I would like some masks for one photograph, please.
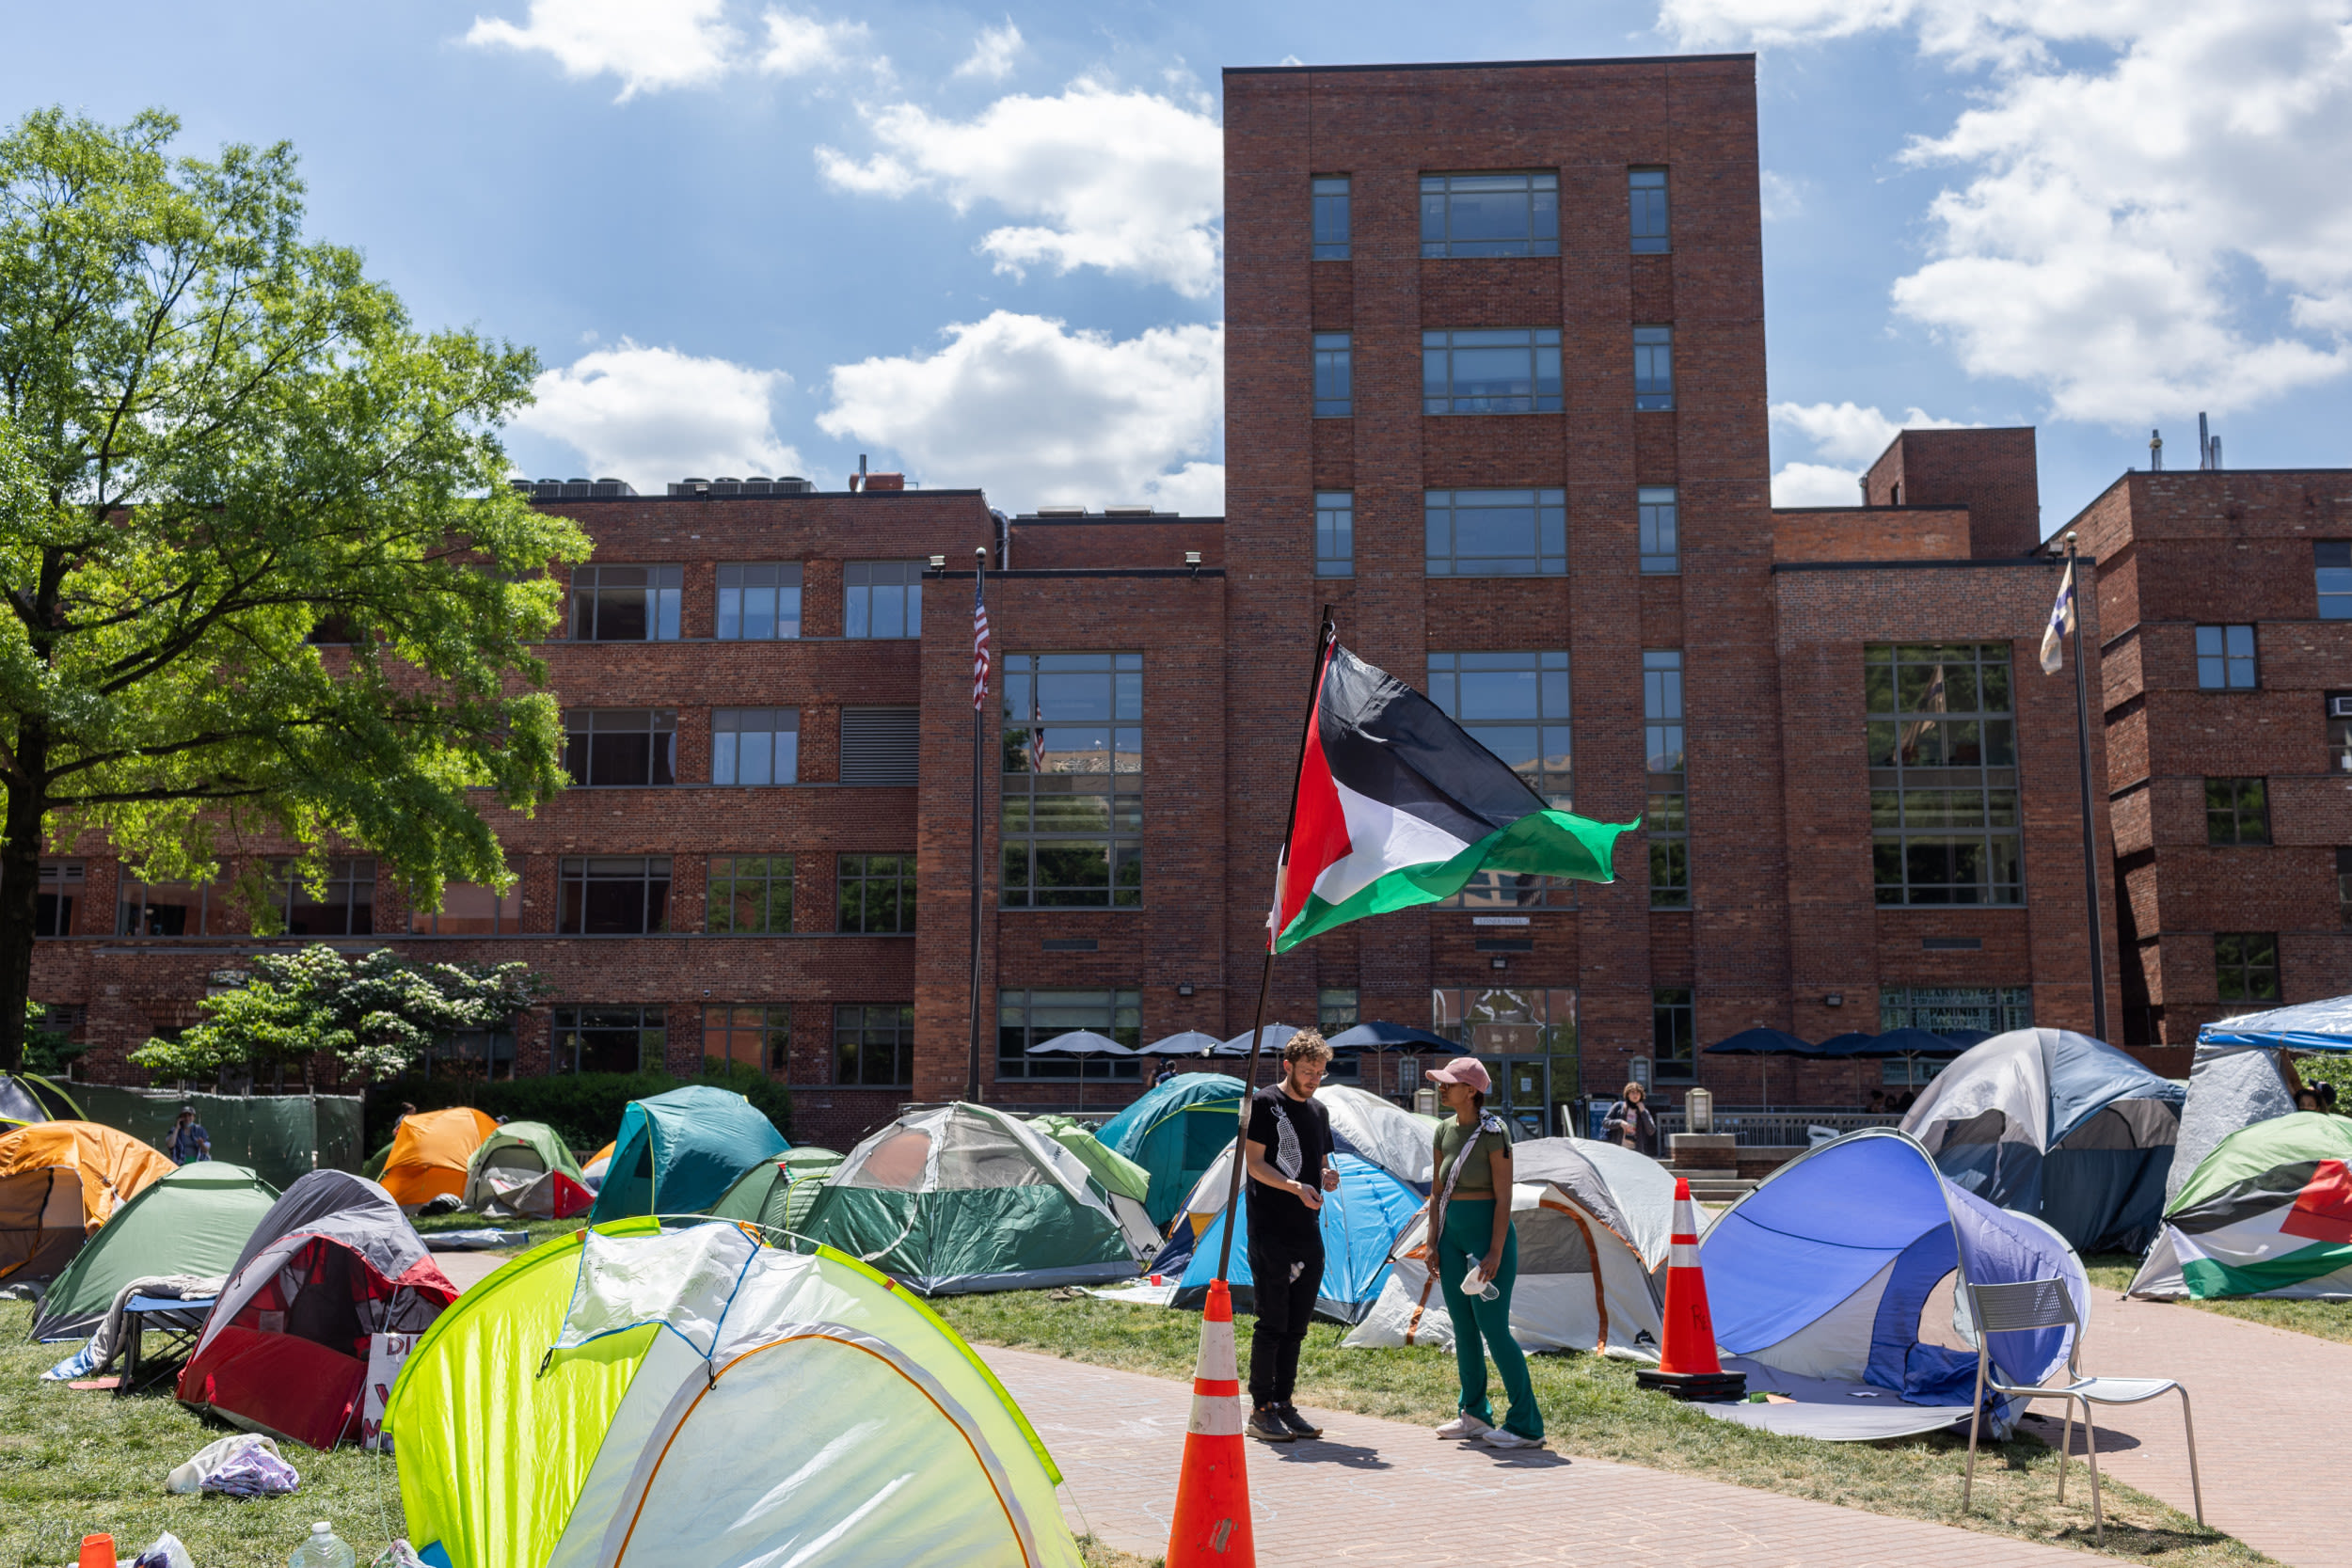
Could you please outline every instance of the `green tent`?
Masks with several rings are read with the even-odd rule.
[[[85,1338],[105,1318],[118,1292],[134,1278],[155,1275],[224,1276],[233,1269],[257,1225],[277,1200],[278,1192],[247,1167],[217,1162],[196,1162],[170,1171],[136,1193],[87,1242],[42,1299],[33,1331],[35,1339]]]
[[[691,1085],[628,1104],[592,1216],[595,1225],[626,1216],[657,1213],[688,1214],[706,1210],[753,1166],[784,1154],[789,1146],[767,1117],[738,1093],[705,1085]]]
[[[1100,1130],[1097,1137],[1110,1150],[1143,1167],[1150,1175],[1150,1191],[1144,1201],[1152,1224],[1163,1231],[1193,1188],[1236,1135],[1240,1102],[1246,1088],[1239,1078],[1221,1073],[1184,1072],[1147,1091]]]
[[[1092,1284],[1131,1278],[1139,1272],[1139,1249],[1081,1160],[1026,1122],[992,1107],[961,1103],[908,1114],[858,1145],[820,1190],[802,1227],[807,1235],[877,1267],[927,1294]]]
[[[1105,1146],[1089,1127],[1067,1116],[1048,1114],[1031,1117],[1030,1124],[1070,1150],[1087,1166],[1090,1175],[1107,1192],[1121,1195],[1139,1203],[1146,1201],[1151,1175],[1146,1168]]]
[[[2135,1296],[2204,1299],[2256,1296],[2330,1300],[2352,1299],[2352,1119],[2313,1112],[2297,1112],[2255,1122],[2225,1137],[2200,1162],[2166,1208],[2164,1226],[2127,1292]]]
[[[0,1072],[0,1128],[9,1124],[31,1124],[52,1120],[88,1120],[80,1106],[58,1085],[40,1075],[21,1072],[14,1074]]]
[[[492,1217],[568,1218],[588,1209],[595,1199],[572,1153],[553,1129],[541,1121],[504,1122],[476,1148],[469,1162],[463,1200],[467,1208]]]
[[[801,1146],[747,1172],[707,1212],[713,1216],[754,1223],[777,1231],[800,1230],[808,1210],[827,1178],[843,1163],[845,1155],[815,1146]]]

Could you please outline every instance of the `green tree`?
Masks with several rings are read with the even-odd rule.
[[[41,848],[95,831],[151,879],[209,878],[225,849],[295,846],[305,879],[319,879],[331,846],[361,847],[428,909],[447,879],[508,886],[510,878],[479,802],[529,811],[561,787],[559,718],[530,644],[551,629],[562,603],[548,565],[586,558],[589,544],[569,521],[536,514],[507,486],[498,426],[531,397],[532,354],[464,332],[419,333],[389,289],[365,278],[357,252],[302,237],[302,190],[291,148],[230,146],[214,161],[167,155],[178,122],[157,111],[113,128],[50,109],[29,115],[0,139],[0,1069],[20,1061]],[[266,929],[262,874],[247,861],[238,894]]]

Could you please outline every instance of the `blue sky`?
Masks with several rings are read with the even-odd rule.
[[[119,5],[92,12],[10,0],[0,96],[8,119],[50,102],[113,121],[153,104],[183,116],[185,150],[290,138],[304,158],[313,234],[358,245],[426,325],[462,324],[534,346],[548,372],[509,443],[522,472],[631,478],[798,472],[836,486],[862,451],[930,485],[982,483],[999,506],[1137,501],[1211,511],[1221,499],[1218,71],[1222,65],[1527,58],[1753,48],[1759,52],[1775,490],[1786,499],[1850,499],[1852,475],[1900,420],[2039,424],[2045,522],[2055,528],[2166,433],[2171,466],[2192,463],[2195,414],[2211,409],[2231,466],[2343,465],[2352,309],[2352,190],[2341,177],[2352,124],[2352,0],[2246,0],[2222,8],[2134,0],[1658,0],[1637,5],[1087,5],[991,9],[745,0],[491,0],[365,8],[270,3]]]

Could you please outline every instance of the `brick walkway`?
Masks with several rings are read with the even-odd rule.
[[[2081,1567],[2084,1554],[1590,1458],[1512,1454],[1437,1441],[1425,1429],[1345,1413],[1314,1412],[1327,1439],[1285,1448],[1251,1444],[1249,1461],[1259,1558],[1264,1564],[1324,1563],[1427,1568],[1431,1564],[1471,1560],[1494,1568],[1570,1562],[1774,1568],[1778,1565],[1934,1564],[1936,1568]],[[1189,1409],[1190,1385],[990,1346],[984,1355],[1036,1425],[1065,1474],[1064,1504],[1072,1524],[1123,1550],[1157,1557],[1166,1550],[1174,1481]],[[1480,1530],[1460,1521],[1510,1519],[1509,1530]]]

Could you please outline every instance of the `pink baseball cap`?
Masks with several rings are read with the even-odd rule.
[[[1462,1084],[1482,1094],[1491,1092],[1491,1078],[1483,1065],[1474,1056],[1463,1055],[1455,1057],[1442,1067],[1429,1070],[1426,1075],[1431,1082]]]

